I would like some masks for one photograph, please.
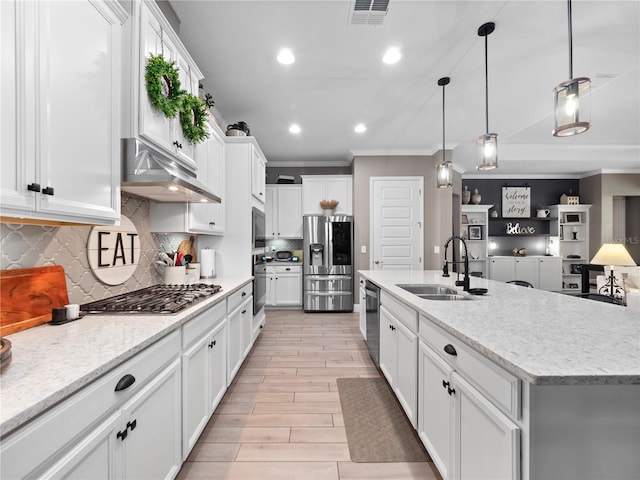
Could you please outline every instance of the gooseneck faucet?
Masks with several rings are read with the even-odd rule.
[[[469,271],[469,267],[468,252],[467,245],[464,239],[460,236],[454,235],[447,239],[444,245],[445,255],[444,259],[443,272],[443,277],[449,277],[448,264],[451,263],[462,263],[460,262],[447,262],[447,253],[448,247],[450,242],[455,239],[459,239],[462,243],[464,247],[464,278],[462,281],[458,280],[454,281],[456,286],[463,286],[463,291],[469,291],[470,286]]]

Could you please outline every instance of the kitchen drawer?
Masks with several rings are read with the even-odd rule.
[[[417,334],[418,330],[418,313],[410,307],[389,294],[382,289],[380,296],[380,305],[385,307],[390,312],[408,328],[414,333]]]
[[[227,305],[222,301],[214,305],[204,312],[200,314],[183,325],[182,330],[182,347],[183,351],[189,348],[193,342],[198,340],[214,326],[225,318]]]
[[[351,292],[353,289],[353,280],[351,276],[343,275],[308,275],[304,277],[304,292]]]
[[[461,375],[488,396],[496,406],[515,419],[520,419],[521,391],[520,380],[510,373],[481,355],[452,335],[436,325],[421,314],[419,320],[419,335],[430,346]],[[444,349],[447,345],[453,346],[457,354],[453,355],[446,353]]]
[[[237,291],[230,295],[227,299],[227,313],[231,313],[247,299],[253,292],[252,287],[252,283],[248,283],[243,286]]]
[[[299,265],[278,265],[274,267],[275,271],[275,273],[282,273],[280,274],[289,273],[301,273],[301,266]]]
[[[138,392],[165,366],[180,354],[180,331],[174,331],[113,370],[85,387],[25,426],[2,440],[0,477],[10,479],[27,477],[38,466],[47,467],[43,464],[53,456],[57,460],[62,449],[67,450],[72,445],[76,444],[79,438],[83,438],[94,424],[121,406]],[[131,386],[118,392],[114,391],[117,384],[128,373],[136,379]]]

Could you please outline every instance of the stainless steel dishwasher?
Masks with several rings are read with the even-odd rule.
[[[366,342],[371,356],[377,366],[379,366],[380,329],[380,314],[379,310],[380,304],[380,288],[373,283],[367,280],[365,284],[365,288],[366,298],[365,302],[366,314]]]

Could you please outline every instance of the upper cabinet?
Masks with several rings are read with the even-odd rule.
[[[150,232],[174,232],[219,235],[224,234],[225,228],[225,141],[225,137],[220,127],[212,121],[207,121],[209,136],[205,141],[197,145],[195,158],[197,165],[197,179],[208,187],[210,191],[217,195],[221,198],[221,203],[169,203],[151,202],[150,211]]]
[[[120,219],[121,56],[123,26],[128,14],[117,2],[96,0],[92,1],[62,2],[39,1],[35,2],[7,1],[0,2],[0,47],[3,66],[0,87],[0,138],[2,178],[0,182],[0,215],[5,220],[12,218],[64,222],[99,224],[113,224]]]
[[[170,118],[153,106],[147,92],[145,74],[149,57],[160,55],[168,62],[175,62],[175,66],[178,70],[180,89],[197,96],[199,91],[199,83],[203,76],[177,35],[175,33],[155,2],[133,2],[132,18],[127,32],[130,49],[126,51],[130,56],[125,63],[124,105],[129,107],[124,116],[124,137],[141,136],[167,152],[178,157],[187,164],[195,165],[195,154],[196,146],[184,137],[179,115]],[[163,94],[170,97],[175,87],[161,77]]]
[[[352,215],[352,175],[328,175],[324,176],[312,175],[302,175],[303,193],[303,214],[322,214],[323,211],[320,205],[320,201],[325,200],[336,200],[339,202],[335,210],[334,214]]]
[[[251,152],[251,192],[253,197],[260,203],[264,204],[266,200],[266,192],[265,188],[266,180],[266,160],[261,151],[254,147]]]
[[[302,238],[302,187],[299,185],[266,185],[266,192],[265,218],[266,226],[266,235],[270,238],[289,238],[298,239]]]

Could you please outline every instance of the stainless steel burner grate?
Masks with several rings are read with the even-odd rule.
[[[222,290],[220,285],[199,284],[177,285],[156,285],[81,305],[80,310],[91,313],[137,313],[170,314],[176,313]]]

